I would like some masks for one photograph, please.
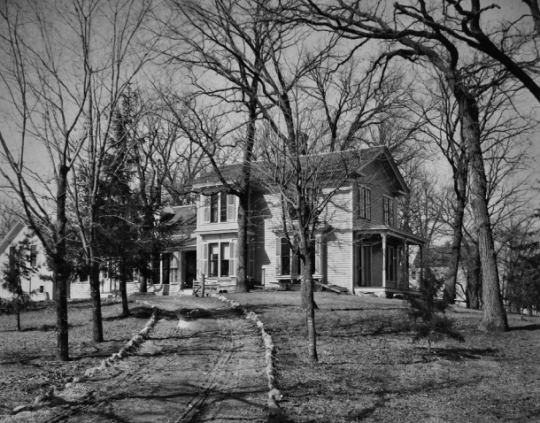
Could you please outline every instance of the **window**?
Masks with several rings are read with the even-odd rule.
[[[229,195],[223,192],[222,193],[214,194],[210,196],[202,196],[202,221],[205,223],[209,223],[232,222],[236,221],[236,203],[237,197],[233,195]]]
[[[359,217],[367,220],[371,220],[371,193],[370,189],[363,187],[359,187]]]
[[[220,276],[229,276],[229,272],[230,252],[230,245],[227,243],[222,243],[221,245],[220,258]]]
[[[203,244],[203,273],[207,273],[208,277],[226,277],[235,276],[236,256],[236,245],[234,241],[233,242],[213,243]]]
[[[170,272],[169,276],[171,284],[172,283],[178,283],[179,281],[179,272],[178,259],[174,253],[171,253],[170,264]]]
[[[392,282],[396,280],[397,260],[394,247],[389,246],[386,251],[386,280],[388,281],[392,281]]]
[[[37,263],[37,245],[31,245],[30,248],[30,266],[32,267],[36,267]]]
[[[217,277],[218,275],[219,252],[219,245],[218,243],[208,244],[209,266],[208,276],[211,277]]]
[[[16,261],[17,248],[14,246],[10,246],[9,251],[9,264],[10,266],[14,266]]]
[[[300,268],[300,258],[293,253],[286,238],[276,238],[276,276],[296,276]]]
[[[383,223],[386,225],[390,226],[394,226],[394,203],[392,199],[387,197],[383,197]]]

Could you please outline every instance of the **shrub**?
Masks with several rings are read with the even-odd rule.
[[[408,315],[411,321],[410,327],[414,334],[413,342],[426,339],[428,343],[428,353],[432,352],[431,346],[433,342],[438,341],[444,338],[449,338],[464,342],[463,336],[454,328],[454,322],[444,314],[449,305],[447,301],[438,298],[437,295],[441,290],[443,281],[437,278],[430,268],[426,268],[423,284],[420,289],[420,296],[416,297],[412,296],[408,296],[408,300],[409,306]]]

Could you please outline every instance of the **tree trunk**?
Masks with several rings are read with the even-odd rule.
[[[467,294],[469,301],[468,308],[478,310],[480,309],[481,267],[481,261],[477,246],[474,250],[474,259],[472,260],[474,267],[469,270],[469,273],[467,289]]]
[[[238,222],[237,259],[238,257],[236,276],[236,292],[248,292],[247,275],[247,266],[248,262],[247,258],[248,254],[247,243],[248,218],[247,214],[248,206],[248,194],[239,195]]]
[[[477,103],[473,97],[461,94],[456,96],[460,106],[462,133],[462,139],[466,142],[470,167],[471,181],[471,202],[475,223],[477,229],[479,250],[481,261],[483,289],[483,320],[481,324],[482,329],[488,331],[505,331],[509,329],[500,291],[499,277],[491,226],[487,203],[487,181],[484,166],[480,141],[480,134]]]
[[[314,364],[318,362],[318,357],[316,343],[315,311],[314,292],[313,269],[313,260],[315,248],[305,231],[300,231],[302,254],[303,254],[304,266],[302,275],[301,290],[302,305],[304,309],[306,317],[306,323],[308,339],[308,358],[310,363]]]
[[[456,295],[456,284],[459,267],[461,250],[461,246],[463,235],[463,221],[465,212],[466,200],[466,191],[468,175],[467,169],[468,165],[465,157],[462,156],[458,161],[455,172],[453,176],[454,180],[454,190],[456,194],[456,206],[454,212],[453,232],[451,256],[449,266],[449,273],[446,279],[444,297],[449,303],[454,304]]]
[[[120,282],[120,289],[122,304],[122,315],[125,316],[129,316],[130,312],[128,304],[127,289],[126,285],[127,285],[127,270],[125,265],[123,261],[122,263],[121,275]]]
[[[21,331],[20,314],[20,308],[19,301],[17,298],[15,301],[15,307],[17,322],[17,330],[20,331]]]
[[[92,251],[90,254],[90,276],[89,274],[91,297],[92,306],[93,340],[96,342],[104,342],[103,333],[100,291],[99,268],[99,264]]]
[[[148,271],[144,264],[143,265],[139,267],[139,292],[144,293],[148,292],[147,291],[147,273]]]
[[[257,102],[254,96],[258,87],[258,77],[255,77],[252,83],[252,94],[253,96],[248,104],[249,116],[249,122],[248,122],[242,167],[242,172],[239,191],[238,226],[237,255],[236,292],[248,292],[247,268],[248,264],[248,252],[249,204],[249,196],[253,155],[253,150],[255,138],[257,113]]]
[[[56,306],[57,328],[57,356],[59,360],[65,361],[69,361],[68,324],[67,285],[69,282],[69,274],[66,259],[66,230],[67,220],[66,213],[67,175],[70,169],[66,166],[62,165],[59,170],[57,186],[57,201],[55,241],[56,245],[55,253],[52,258],[53,276],[56,286]]]

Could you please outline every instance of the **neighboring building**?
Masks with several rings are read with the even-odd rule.
[[[55,286],[51,277],[52,273],[48,268],[43,247],[41,242],[29,228],[21,222],[17,222],[10,230],[6,236],[0,243],[0,278],[2,275],[2,271],[9,262],[9,258],[13,248],[27,238],[30,245],[30,250],[27,257],[28,265],[36,269],[36,272],[32,273],[29,278],[22,281],[23,290],[31,294],[32,300],[36,301],[51,300],[55,299]],[[0,298],[11,298],[11,293],[1,287],[1,280],[0,282]]]
[[[409,290],[408,264],[409,246],[424,246],[425,239],[398,228],[397,198],[409,195],[409,190],[387,148],[381,147],[344,153],[359,161],[345,183],[339,187],[326,209],[317,236],[317,252],[315,262],[315,278],[325,283],[339,286],[353,293],[376,293],[389,295]],[[227,194],[215,173],[210,172],[194,181],[193,189],[201,192],[198,207],[197,225],[195,232],[197,251],[197,276],[199,281],[204,276],[209,283],[218,285],[220,290],[233,290],[236,282],[236,247],[238,235],[237,213],[238,203],[236,196]],[[281,198],[254,181],[250,194],[248,241],[249,239],[247,276],[256,285],[274,287],[278,284],[299,283],[301,271],[299,259],[293,255],[281,231]],[[233,182],[240,172],[240,165],[224,166],[222,173],[226,180]],[[321,155],[320,167],[333,166],[344,152]]]
[[[414,258],[412,268],[413,270],[412,275],[415,282],[419,287],[421,272],[415,270],[423,268],[425,269],[429,268],[432,271],[434,276],[441,282],[441,288],[438,295],[441,299],[443,296],[445,284],[449,276],[452,249],[450,245],[437,245],[425,250],[422,256],[419,254]],[[455,291],[455,304],[465,307],[467,303],[467,292],[468,282],[467,273],[461,261],[458,270]]]
[[[148,291],[161,295],[168,295],[176,293],[182,289],[191,287],[196,276],[196,250],[195,239],[192,235],[196,228],[196,210],[195,206],[166,207],[161,214],[161,221],[174,232],[169,241],[167,249],[161,254],[161,261],[154,265],[155,272],[148,285]],[[55,299],[55,287],[51,277],[52,273],[47,267],[45,253],[40,241],[27,226],[19,222],[13,226],[4,239],[0,243],[0,268],[9,261],[10,249],[28,236],[30,236],[31,252],[28,258],[33,267],[37,268],[38,272],[32,274],[29,280],[23,281],[23,289],[27,292],[33,292],[32,299],[36,301],[50,300]],[[108,263],[107,270],[100,271],[100,292],[103,297],[111,297],[119,294],[119,281],[114,276],[114,263]],[[81,275],[68,285],[68,298],[75,299],[90,298],[90,288],[88,276]],[[135,271],[132,280],[127,282],[127,293],[139,292],[139,282]],[[10,298],[11,294],[0,287],[0,298]]]

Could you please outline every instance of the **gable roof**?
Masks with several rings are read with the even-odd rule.
[[[353,175],[359,176],[363,174],[363,170],[371,163],[377,160],[383,162],[386,166],[394,175],[402,192],[408,194],[410,191],[387,147],[382,146],[362,149],[357,149],[334,152],[305,155],[300,157],[301,162],[305,165],[316,167],[321,174],[339,171]],[[222,166],[220,169],[221,176],[227,181],[233,182],[239,180],[242,170],[242,163],[238,163]],[[219,184],[221,180],[217,172],[212,168],[193,181],[193,185],[205,186]],[[274,164],[260,161],[254,161],[252,169],[252,174],[256,178],[258,173],[263,177],[262,167],[270,167]]]
[[[4,238],[0,243],[0,254],[3,254],[13,241],[20,233],[26,226],[21,222],[18,221],[12,226],[10,230]]]

